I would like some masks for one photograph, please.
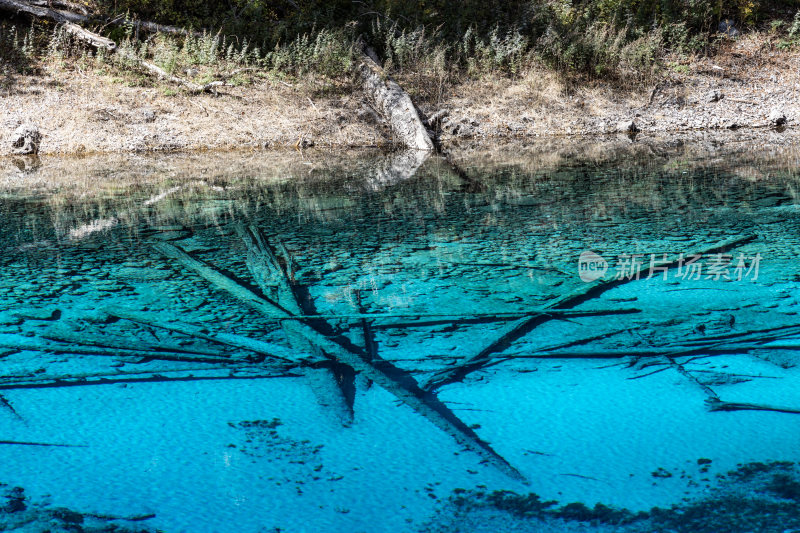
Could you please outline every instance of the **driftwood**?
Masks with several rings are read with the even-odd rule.
[[[366,93],[373,101],[376,107],[388,122],[395,136],[409,149],[431,151],[435,149],[433,142],[421,120],[413,103],[407,93],[393,80],[389,76],[369,53],[368,49],[362,46],[360,61],[357,69],[363,80]]]
[[[152,63],[143,60],[132,54],[127,54],[126,58],[152,74],[171,83],[183,86],[193,93],[212,92],[219,87],[226,84],[222,81],[215,81],[202,85],[193,82],[168,73],[156,65]]]
[[[27,15],[50,20],[59,23],[85,23],[89,21],[88,16],[68,11],[51,9],[48,2],[46,6],[39,2],[27,2],[16,0],[0,0],[0,9],[14,13],[23,13]]]
[[[116,44],[113,40],[103,37],[84,28],[78,25],[81,23],[85,23],[89,21],[88,16],[68,11],[58,10],[17,0],[0,0],[0,9],[16,13],[21,13],[38,18],[46,19],[62,24],[65,31],[71,34],[78,39],[96,48],[100,48],[112,51],[116,48]]]
[[[540,324],[551,319],[546,316],[539,315],[514,321],[499,337],[489,343],[475,355],[467,358],[454,368],[450,369],[445,369],[433,375],[422,387],[426,390],[434,390],[442,386],[462,379],[471,372],[482,367],[491,360],[490,355],[507,348],[511,343],[527,334]],[[571,293],[558,298],[548,304],[547,308],[558,309],[565,309],[574,307],[599,295],[613,288],[639,278],[641,274],[648,272],[650,267],[643,265],[641,269],[629,278],[615,279],[607,281],[599,280],[586,285]],[[703,255],[724,252],[752,241],[756,237],[751,235],[728,240],[710,247],[694,252]],[[672,268],[678,265],[678,259],[659,264],[660,267]]]
[[[450,436],[460,445],[478,454],[499,469],[515,479],[526,481],[520,473],[486,443],[480,439],[473,429],[468,426],[434,395],[421,390],[409,374],[381,360],[379,365],[370,362],[364,350],[343,339],[332,339],[300,320],[296,330],[331,357],[379,385]],[[222,274],[173,245],[164,242],[153,244],[156,249],[236,298],[245,304],[271,318],[285,318],[291,315],[275,303],[260,297],[230,278]]]
[[[39,7],[44,7],[64,11],[66,10],[79,13],[84,16],[88,17],[90,13],[86,6],[81,4],[62,0],[24,0],[26,4]]]

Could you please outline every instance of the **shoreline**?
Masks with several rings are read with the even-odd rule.
[[[696,58],[680,71],[666,70],[651,86],[636,90],[599,82],[572,85],[549,71],[532,71],[516,78],[495,76],[454,81],[436,94],[412,73],[392,75],[411,96],[427,126],[435,132],[444,150],[462,143],[480,144],[529,143],[552,139],[606,139],[630,134],[631,139],[658,137],[673,140],[701,135],[742,136],[758,142],[793,143],[800,125],[800,74],[795,67],[800,52],[765,49],[754,36],[732,42],[729,49],[711,58]],[[336,82],[307,79],[291,84],[256,73],[243,85],[223,87],[219,94],[192,95],[163,86],[142,86],[135,78],[50,64],[43,66],[38,74],[15,75],[0,95],[0,157],[12,155],[11,136],[18,125],[33,123],[43,135],[39,155],[74,155],[279,148],[365,149],[390,150],[398,148],[385,121],[372,109],[360,85],[353,80]]]

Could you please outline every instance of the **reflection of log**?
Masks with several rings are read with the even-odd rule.
[[[450,436],[460,445],[476,453],[511,477],[524,481],[524,477],[512,466],[498,454],[434,395],[421,390],[410,374],[383,361],[373,364],[367,361],[367,355],[363,350],[342,339],[330,339],[303,321],[298,321],[297,331],[324,351],[327,355],[352,368],[358,373],[371,380],[399,399]],[[220,289],[224,290],[247,305],[271,318],[289,318],[290,314],[276,304],[258,296],[240,284],[217,271],[173,245],[163,242],[152,245],[156,249],[202,277]]]
[[[467,358],[456,367],[451,370],[445,369],[433,375],[422,387],[426,390],[434,390],[446,384],[461,380],[471,372],[481,368],[489,361],[492,353],[506,349],[511,343],[527,334],[540,324],[550,320],[549,317],[539,315],[518,320],[509,325],[498,338],[490,342],[476,354]],[[640,275],[649,271],[650,265],[643,266],[629,278],[614,279],[607,281],[599,280],[585,285],[571,293],[555,299],[547,305],[548,308],[561,309],[571,308],[594,298],[611,289],[631,281],[639,279]],[[756,236],[747,236],[731,239],[695,252],[702,255],[724,252],[752,241]],[[658,266],[672,268],[678,265],[678,258],[658,265]]]
[[[413,150],[434,151],[434,145],[409,96],[367,53],[362,52],[359,64],[357,68],[364,82],[365,91],[374,102],[376,108],[388,122],[394,134],[402,144]]]
[[[795,408],[772,406],[766,405],[723,401],[716,398],[710,398],[706,400],[706,404],[711,411],[735,411],[746,410],[769,411],[793,414],[800,414],[800,408]]]
[[[370,169],[367,179],[370,188],[374,191],[379,191],[385,188],[410,179],[413,177],[419,168],[430,156],[430,152],[423,150],[405,150],[389,154],[378,164]]]

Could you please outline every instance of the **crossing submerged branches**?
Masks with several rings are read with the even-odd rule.
[[[543,314],[520,319],[510,324],[502,333],[474,355],[469,357],[451,369],[445,369],[431,377],[422,387],[427,390],[435,390],[445,385],[462,379],[472,372],[483,368],[491,359],[492,354],[506,349],[515,341],[525,336],[538,326],[550,320],[549,316]],[[568,294],[555,299],[548,304],[548,309],[569,309],[595,298],[611,289],[638,279],[649,271],[650,265],[643,266],[637,271],[631,272],[629,277],[591,282]],[[698,250],[693,254],[700,255],[724,252],[745,244],[756,238],[752,235],[727,240],[712,246]],[[672,268],[678,266],[679,259],[675,258],[657,265],[663,268]]]
[[[366,304],[357,291],[355,313],[334,313],[313,300],[314,291],[301,284],[297,260],[283,244],[255,226],[237,226],[236,232],[246,254],[234,269],[215,264],[202,250],[164,241],[152,242],[150,248],[174,266],[209,284],[202,289],[227,296],[225,302],[252,312],[247,334],[217,327],[210,321],[194,322],[191,313],[168,316],[151,309],[135,309],[112,300],[98,310],[108,320],[98,332],[85,322],[65,320],[60,314],[37,319],[37,339],[25,335],[33,330],[21,319],[0,335],[0,347],[11,350],[10,358],[27,356],[24,352],[104,358],[113,363],[111,368],[74,371],[51,369],[0,376],[0,391],[138,383],[167,383],[222,380],[259,380],[285,377],[303,379],[317,394],[320,404],[347,428],[355,422],[357,390],[374,383],[450,437],[457,444],[516,480],[526,481],[526,476],[477,433],[477,427],[462,420],[460,410],[441,401],[437,390],[491,366],[507,362],[512,371],[531,372],[523,361],[617,359],[633,379],[646,379],[670,371],[704,392],[711,412],[752,410],[799,414],[800,409],[767,403],[725,402],[722,385],[760,378],[782,378],[721,369],[703,359],[719,356],[797,351],[792,341],[800,335],[800,323],[740,331],[729,330],[707,335],[686,335],[681,342],[666,343],[650,338],[625,346],[646,322],[620,327],[616,321],[587,336],[558,338],[548,344],[532,339],[513,354],[505,350],[547,322],[585,317],[615,317],[643,312],[641,308],[589,305],[608,290],[638,279],[636,272],[628,278],[591,282],[548,302],[516,310],[448,311],[451,307],[435,308],[430,312],[384,311]],[[396,357],[381,344],[388,335],[439,326],[449,332],[470,333],[472,324],[496,323],[494,335],[483,347],[468,357],[427,353],[424,343],[417,343],[418,357]],[[752,241],[753,236],[743,236],[698,249],[697,254],[722,253]],[[663,268],[675,268],[675,259],[661,263]],[[613,300],[617,303],[632,302],[633,297]],[[258,335],[265,323],[267,334]]]
[[[450,436],[460,445],[474,452],[513,478],[524,481],[524,476],[486,443],[477,434],[434,395],[423,391],[410,374],[382,360],[372,361],[364,348],[357,347],[347,340],[325,332],[324,322],[302,319],[293,322],[288,334],[294,336],[296,343],[304,343],[319,350],[333,362],[344,365],[385,389]],[[247,306],[272,319],[292,318],[292,310],[300,311],[287,280],[277,275],[276,267],[282,269],[273,254],[260,254],[250,259],[250,272],[261,279],[261,286],[282,304],[252,292],[241,283],[221,273],[209,265],[193,257],[174,245],[162,242],[154,244],[155,249],[211,283],[215,288],[226,292]],[[257,230],[250,228],[246,232],[240,232],[249,240],[251,255],[255,249],[266,250],[266,242]]]

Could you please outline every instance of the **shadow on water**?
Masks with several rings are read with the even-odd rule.
[[[776,154],[726,153],[704,149],[626,145],[623,151],[586,146],[580,152],[524,147],[497,157],[466,149],[454,155],[464,172],[421,154],[215,154],[42,160],[33,168],[7,165],[0,177],[0,369],[0,390],[8,417],[0,421],[0,435],[15,441],[88,445],[63,452],[70,460],[47,475],[0,467],[0,478],[38,494],[51,493],[61,505],[119,515],[151,515],[154,527],[176,530],[193,523],[226,532],[234,522],[246,531],[310,523],[380,530],[568,530],[577,522],[608,530],[742,531],[796,526],[796,459],[798,300],[798,167],[792,150]],[[64,477],[91,458],[122,474],[106,495],[64,487]],[[195,464],[176,467],[182,482],[152,462],[154,442],[174,442],[158,452],[166,463],[193,456]],[[263,512],[244,493],[276,498],[284,510]],[[175,482],[179,497],[145,496],[141,489]],[[764,500],[733,512],[741,490],[764,492]],[[224,508],[207,517],[196,503],[216,498]],[[136,427],[124,460],[115,437]],[[772,465],[749,477],[739,474],[754,464]],[[22,465],[36,460],[11,445]],[[82,478],[95,479],[106,471],[87,469]],[[142,426],[138,411],[155,423]]]

